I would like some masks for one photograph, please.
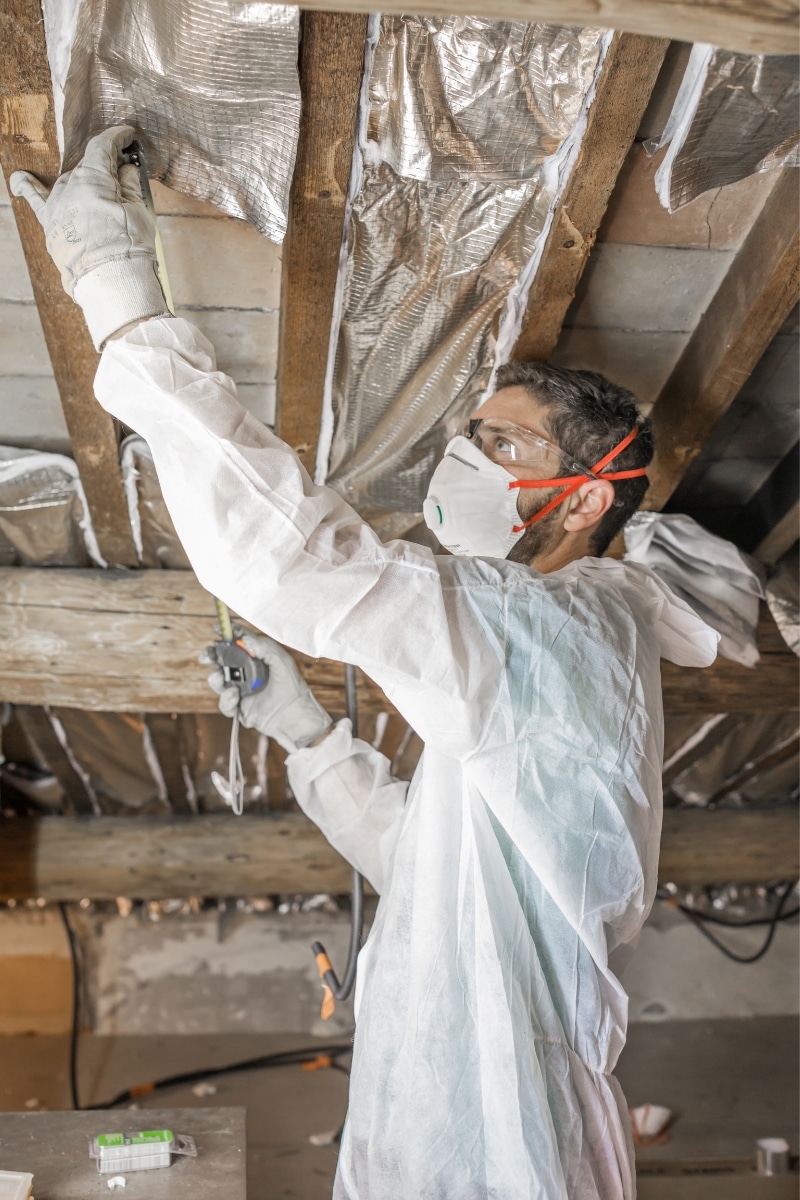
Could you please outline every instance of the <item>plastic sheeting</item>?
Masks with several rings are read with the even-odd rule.
[[[642,563],[652,569],[720,635],[719,654],[747,666],[755,666],[759,658],[756,642],[759,602],[764,596],[762,580],[756,572],[754,560],[746,558],[732,543],[710,533],[691,518],[682,514],[639,512],[634,515],[624,528],[626,560]]]
[[[131,435],[122,443],[121,452],[122,473],[133,535],[139,559],[143,566],[177,569],[190,569],[190,564],[177,535],[165,504],[149,447],[139,435]]]
[[[134,124],[146,151],[151,172],[171,187],[212,203],[231,216],[246,218],[271,239],[281,243],[286,229],[289,191],[295,159],[301,104],[297,67],[299,8],[245,0],[44,0],[43,7],[64,170],[76,166],[90,137],[111,125]]]
[[[540,246],[580,134],[608,37],[596,30],[457,17],[383,16],[372,52],[355,164],[346,255],[340,277],[338,342],[327,399],[334,427],[318,471],[387,536],[397,536],[417,524],[430,473],[449,439],[480,400],[489,382],[508,299]]]
[[[0,565],[69,567],[106,566],[98,547],[75,462],[66,456],[0,446]]]
[[[798,106],[800,102],[799,57],[745,55],[699,43],[693,47],[682,83],[662,137],[646,146],[651,153],[669,144],[669,149],[655,176],[656,188],[661,204],[673,212],[704,192],[740,180],[753,173],[783,166],[800,166]]]

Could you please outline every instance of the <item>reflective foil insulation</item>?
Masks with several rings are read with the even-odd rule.
[[[322,439],[318,475],[340,491],[385,537],[401,535],[418,524],[429,477],[447,442],[480,401],[492,373],[507,302],[540,245],[576,147],[608,37],[597,30],[457,17],[402,16],[383,16],[376,25],[364,92],[343,264],[340,272],[334,365],[327,398],[330,436]]]
[[[783,166],[800,166],[800,61],[797,56],[769,56],[747,55],[700,44],[693,47],[681,87],[662,138],[646,147],[652,153],[669,143],[669,148],[656,174],[656,186],[660,201],[671,213],[703,193],[740,180],[753,173]]]
[[[711,746],[670,783],[670,792],[684,804],[704,807],[710,804],[728,807],[746,807],[750,805],[769,805],[782,802],[798,793],[798,756],[796,750],[798,731],[797,714],[745,714],[735,719],[724,737]]]
[[[299,8],[243,0],[44,0],[43,7],[64,170],[76,166],[90,137],[111,125],[132,124],[145,148],[150,172],[170,187],[213,204],[231,216],[249,219],[263,234],[280,243],[286,231],[289,192],[294,165],[301,105],[297,68]]]
[[[72,458],[61,455],[0,446],[0,566],[92,567],[106,565],[99,551],[76,464]]]
[[[782,557],[770,577],[766,589],[766,599],[772,616],[784,640],[793,652],[800,657],[800,563],[798,559],[798,546],[796,542],[794,548]]]

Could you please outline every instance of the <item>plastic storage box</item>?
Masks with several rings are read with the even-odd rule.
[[[29,1173],[0,1171],[0,1200],[30,1200],[33,1179],[33,1175]]]
[[[169,1130],[153,1130],[136,1133],[122,1133],[100,1134],[90,1139],[90,1156],[96,1160],[99,1173],[119,1173],[170,1167],[173,1154],[196,1156],[196,1147],[193,1138],[181,1134],[175,1135]]]

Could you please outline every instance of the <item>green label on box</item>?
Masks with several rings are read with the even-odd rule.
[[[173,1133],[168,1130],[156,1130],[154,1131],[145,1131],[135,1134],[103,1134],[98,1136],[96,1140],[98,1148],[102,1149],[126,1146],[169,1144],[173,1143]]]

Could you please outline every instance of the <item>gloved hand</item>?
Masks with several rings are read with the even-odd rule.
[[[305,747],[330,729],[331,718],[318,702],[300,674],[291,655],[279,644],[269,637],[235,629],[235,635],[249,652],[266,663],[269,669],[269,680],[259,691],[240,700],[238,688],[233,685],[224,686],[222,670],[218,668],[209,676],[209,684],[219,696],[219,709],[226,716],[231,718],[239,706],[241,723],[274,739],[289,753]],[[202,662],[214,662],[214,647],[208,647],[201,656]]]
[[[142,197],[137,166],[124,163],[120,151],[134,139],[135,130],[129,126],[116,126],[90,139],[81,162],[75,169],[60,176],[50,192],[36,177],[26,172],[15,172],[10,178],[11,193],[27,200],[45,231],[47,248],[60,273],[64,289],[82,308],[93,341],[98,351],[109,337],[127,324],[150,317],[170,315],[158,278],[153,225]]]

